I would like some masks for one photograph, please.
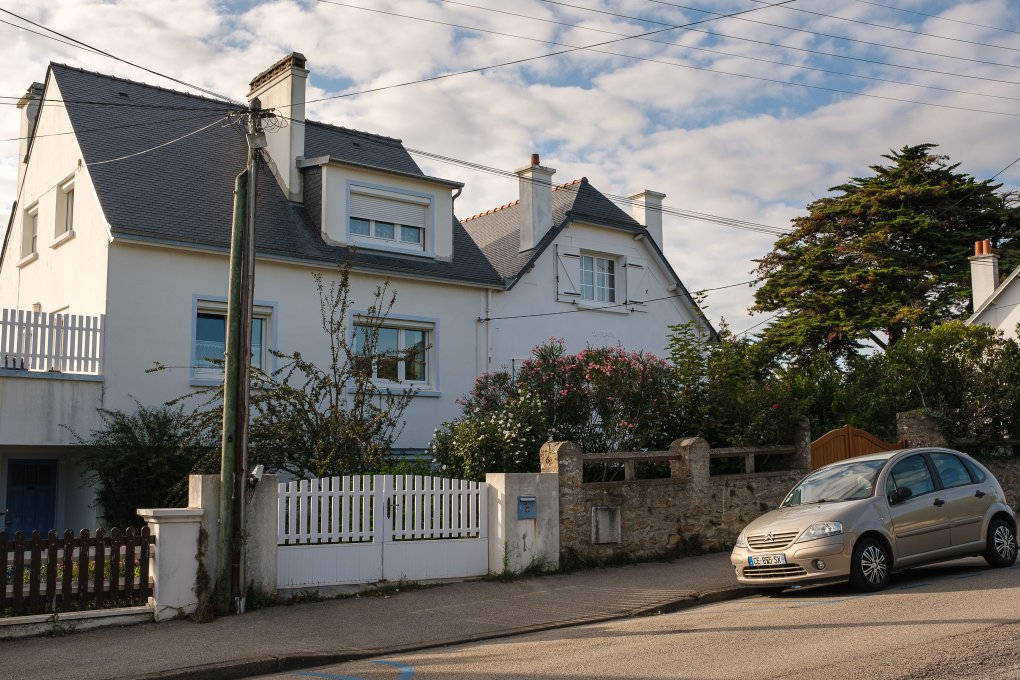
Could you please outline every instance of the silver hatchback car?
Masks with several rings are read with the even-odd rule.
[[[884,452],[853,458],[815,470],[794,487],[779,508],[754,520],[740,534],[730,557],[739,583],[769,589],[848,579],[859,590],[874,591],[886,587],[894,570],[966,556],[983,556],[992,567],[1012,566],[1017,556],[1017,526],[1014,512],[1006,502],[1001,486],[988,469],[962,452],[938,448],[922,448]]]

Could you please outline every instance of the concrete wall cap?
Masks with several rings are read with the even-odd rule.
[[[200,522],[203,514],[203,508],[161,508],[157,509],[141,509],[137,510],[137,514],[148,522],[170,523],[177,522]]]

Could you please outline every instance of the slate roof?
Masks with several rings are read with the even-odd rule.
[[[463,224],[468,233],[475,241],[494,268],[505,278],[516,278],[534,257],[547,247],[570,219],[579,219],[639,233],[644,230],[641,225],[592,186],[585,177],[555,187],[552,193],[552,225],[536,248],[520,252],[519,202],[515,201],[495,209],[464,219]]]
[[[232,212],[234,179],[246,164],[247,147],[243,131],[224,119],[231,105],[219,101],[52,63],[49,70],[57,83],[104,212],[115,235],[228,250]],[[350,249],[325,244],[303,205],[289,201],[269,171],[260,172],[256,247],[258,254],[326,264],[346,261]],[[454,261],[450,262],[357,250],[352,261],[356,268],[502,287],[504,282],[456,218],[454,222]],[[398,140],[316,122],[306,122],[306,156],[325,155],[404,173],[423,174]],[[176,142],[144,154],[105,164],[172,139]],[[206,124],[208,129],[188,135]]]

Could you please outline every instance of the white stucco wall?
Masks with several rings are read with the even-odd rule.
[[[156,404],[194,389],[190,371],[196,298],[225,300],[227,292],[227,259],[225,255],[133,244],[117,240],[111,249],[110,280],[105,369],[108,408],[134,408],[133,397],[144,404]],[[455,400],[470,388],[476,374],[476,329],[482,296],[478,289],[396,277],[391,281],[398,298],[389,318],[435,321],[432,375],[439,377],[432,396],[417,396],[406,413],[406,427],[396,446],[403,448],[423,448],[430,442],[433,428],[460,412]],[[321,327],[319,304],[310,266],[259,260],[256,266],[255,302],[273,310],[268,337],[276,337],[276,348],[286,352],[300,351],[303,356],[325,366],[328,359],[328,345]],[[352,277],[353,309],[362,311],[372,302],[372,291],[386,279],[379,276],[355,273]],[[160,373],[145,373],[157,361],[170,368]],[[328,280],[336,271],[319,270]]]
[[[1019,339],[1016,326],[1020,323],[1020,275],[1012,276],[1002,284],[1004,288],[999,291],[993,303],[985,309],[976,317],[968,321],[968,323],[978,323],[994,327],[1001,330],[1007,338]]]
[[[511,366],[511,362],[530,357],[532,348],[551,337],[563,338],[568,352],[577,352],[588,346],[621,346],[665,357],[669,325],[691,321],[696,317],[683,298],[677,297],[636,306],[610,306],[605,309],[587,307],[579,300],[573,303],[557,300],[557,246],[577,248],[606,256],[617,256],[617,304],[626,300],[648,300],[680,295],[678,290],[670,291],[671,277],[644,240],[635,240],[631,233],[580,223],[571,223],[544,252],[529,272],[509,291],[493,293],[487,332],[491,371]],[[639,258],[645,272],[640,291],[636,286],[637,273],[624,274],[623,260]],[[578,269],[580,263],[575,258],[573,266]]]
[[[418,197],[428,197],[430,201],[425,247],[422,252],[432,253],[437,259],[449,261],[453,256],[452,217],[452,189],[447,185],[404,177],[338,164],[323,165],[322,210],[321,222],[324,237],[329,243],[348,244],[347,221],[349,188],[351,184],[406,193]],[[372,247],[361,240],[359,247],[365,248]]]
[[[82,162],[82,153],[74,135],[64,107],[59,105],[60,93],[52,78],[47,84],[45,94],[47,105],[40,107],[37,131],[6,252],[0,266],[0,308],[31,310],[34,303],[39,303],[43,312],[61,311],[73,314],[99,315],[105,313],[107,253],[110,233],[87,169]],[[74,201],[73,238],[54,244],[62,186],[74,179]],[[19,267],[22,260],[23,226],[26,211],[37,204],[39,209],[37,259]]]

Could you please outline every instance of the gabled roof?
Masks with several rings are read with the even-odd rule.
[[[997,299],[1008,290],[1011,286],[1016,285],[1020,286],[1020,267],[1017,267],[1001,284],[997,286],[984,302],[979,306],[965,322],[965,325],[971,325],[978,322],[978,318],[995,305]]]
[[[59,88],[105,215],[115,237],[177,244],[228,251],[235,177],[246,166],[247,146],[243,131],[226,118],[231,105],[223,102],[53,63],[49,69]],[[289,201],[267,168],[261,171],[259,184],[256,248],[258,255],[329,265],[345,261],[353,250],[325,244],[303,205]],[[502,287],[502,279],[459,223],[454,219],[454,261],[441,262],[425,258],[355,250],[351,262],[358,269]],[[398,140],[316,122],[306,123],[306,156],[323,155],[403,173],[421,175],[421,171]],[[173,139],[173,143],[138,155],[132,155]]]
[[[558,235],[574,220],[592,223],[636,234],[644,233],[646,229],[583,178],[554,187],[552,193],[552,226],[534,248],[520,252],[520,208],[518,200],[462,220],[464,227],[478,245],[493,267],[507,282],[507,288],[511,289],[528,269],[553,242]],[[718,339],[718,334],[679,278],[657,243],[653,239],[645,238],[646,243],[677,286],[678,297],[685,300],[692,311],[703,322],[712,339]]]
[[[585,177],[554,187],[552,193],[552,227],[535,248],[520,252],[520,223],[519,200],[462,220],[464,227],[480,247],[494,268],[505,278],[517,278],[536,254],[541,252],[563,228],[570,219],[577,219],[640,233],[644,229],[641,225],[592,186]]]

